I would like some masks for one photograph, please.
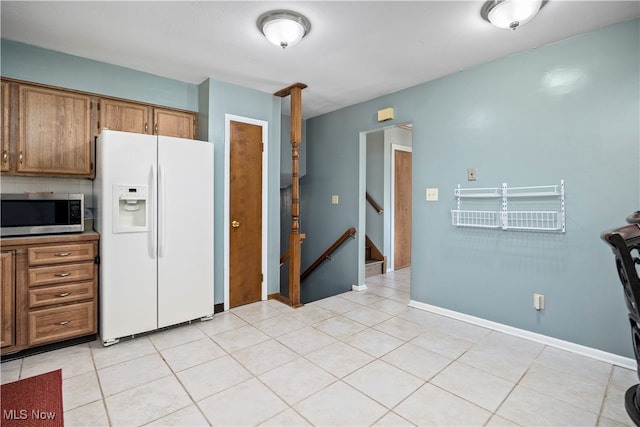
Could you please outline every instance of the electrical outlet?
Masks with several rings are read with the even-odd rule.
[[[477,169],[475,168],[468,168],[467,171],[467,177],[468,181],[475,181],[477,178]]]
[[[426,191],[426,200],[429,201],[438,201],[438,188],[427,188]]]
[[[544,309],[545,300],[543,294],[540,294],[534,293],[533,298],[533,305],[535,309],[539,311]]]
[[[335,205],[339,204],[339,195],[332,195],[331,199],[331,203]]]

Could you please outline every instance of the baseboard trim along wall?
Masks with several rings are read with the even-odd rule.
[[[366,284],[362,284],[364,285],[352,285],[352,290],[355,291],[363,291],[368,289],[368,288]]]
[[[409,306],[469,323],[514,336],[527,339],[536,342],[589,357],[635,371],[637,368],[636,360],[596,349],[525,330],[454,311],[421,302],[410,300]]]

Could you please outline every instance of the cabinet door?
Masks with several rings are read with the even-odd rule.
[[[105,99],[100,100],[100,118],[98,124],[98,134],[103,127],[112,130],[139,133],[150,133],[149,117],[150,113],[150,108],[144,105],[113,100]]]
[[[14,255],[12,251],[0,252],[0,299],[1,320],[0,339],[0,347],[6,347],[14,344],[15,307],[14,302],[15,283],[14,266]]]
[[[154,134],[189,139],[194,139],[195,136],[196,113],[191,113],[154,108]]]
[[[92,176],[91,152],[90,97],[72,92],[47,89],[35,86],[21,85],[19,89],[19,130],[17,172],[59,175]]]
[[[3,81],[1,84],[1,93],[0,97],[1,107],[1,115],[0,119],[1,123],[1,131],[0,135],[1,147],[0,171],[4,172],[9,171],[9,129],[10,125],[9,116],[9,84]]]

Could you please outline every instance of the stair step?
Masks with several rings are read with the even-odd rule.
[[[383,273],[383,261],[379,260],[376,260],[368,259],[366,260],[365,261],[365,277],[369,277],[381,274]]]

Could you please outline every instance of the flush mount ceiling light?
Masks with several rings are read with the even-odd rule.
[[[258,28],[271,43],[277,46],[284,48],[294,45],[301,41],[304,36],[310,32],[311,25],[308,19],[301,14],[288,10],[276,10],[265,13],[258,18],[257,24]]]
[[[481,16],[495,26],[502,29],[510,29],[514,30],[525,23],[532,19],[547,2],[546,0],[491,0],[485,2],[481,10]]]

